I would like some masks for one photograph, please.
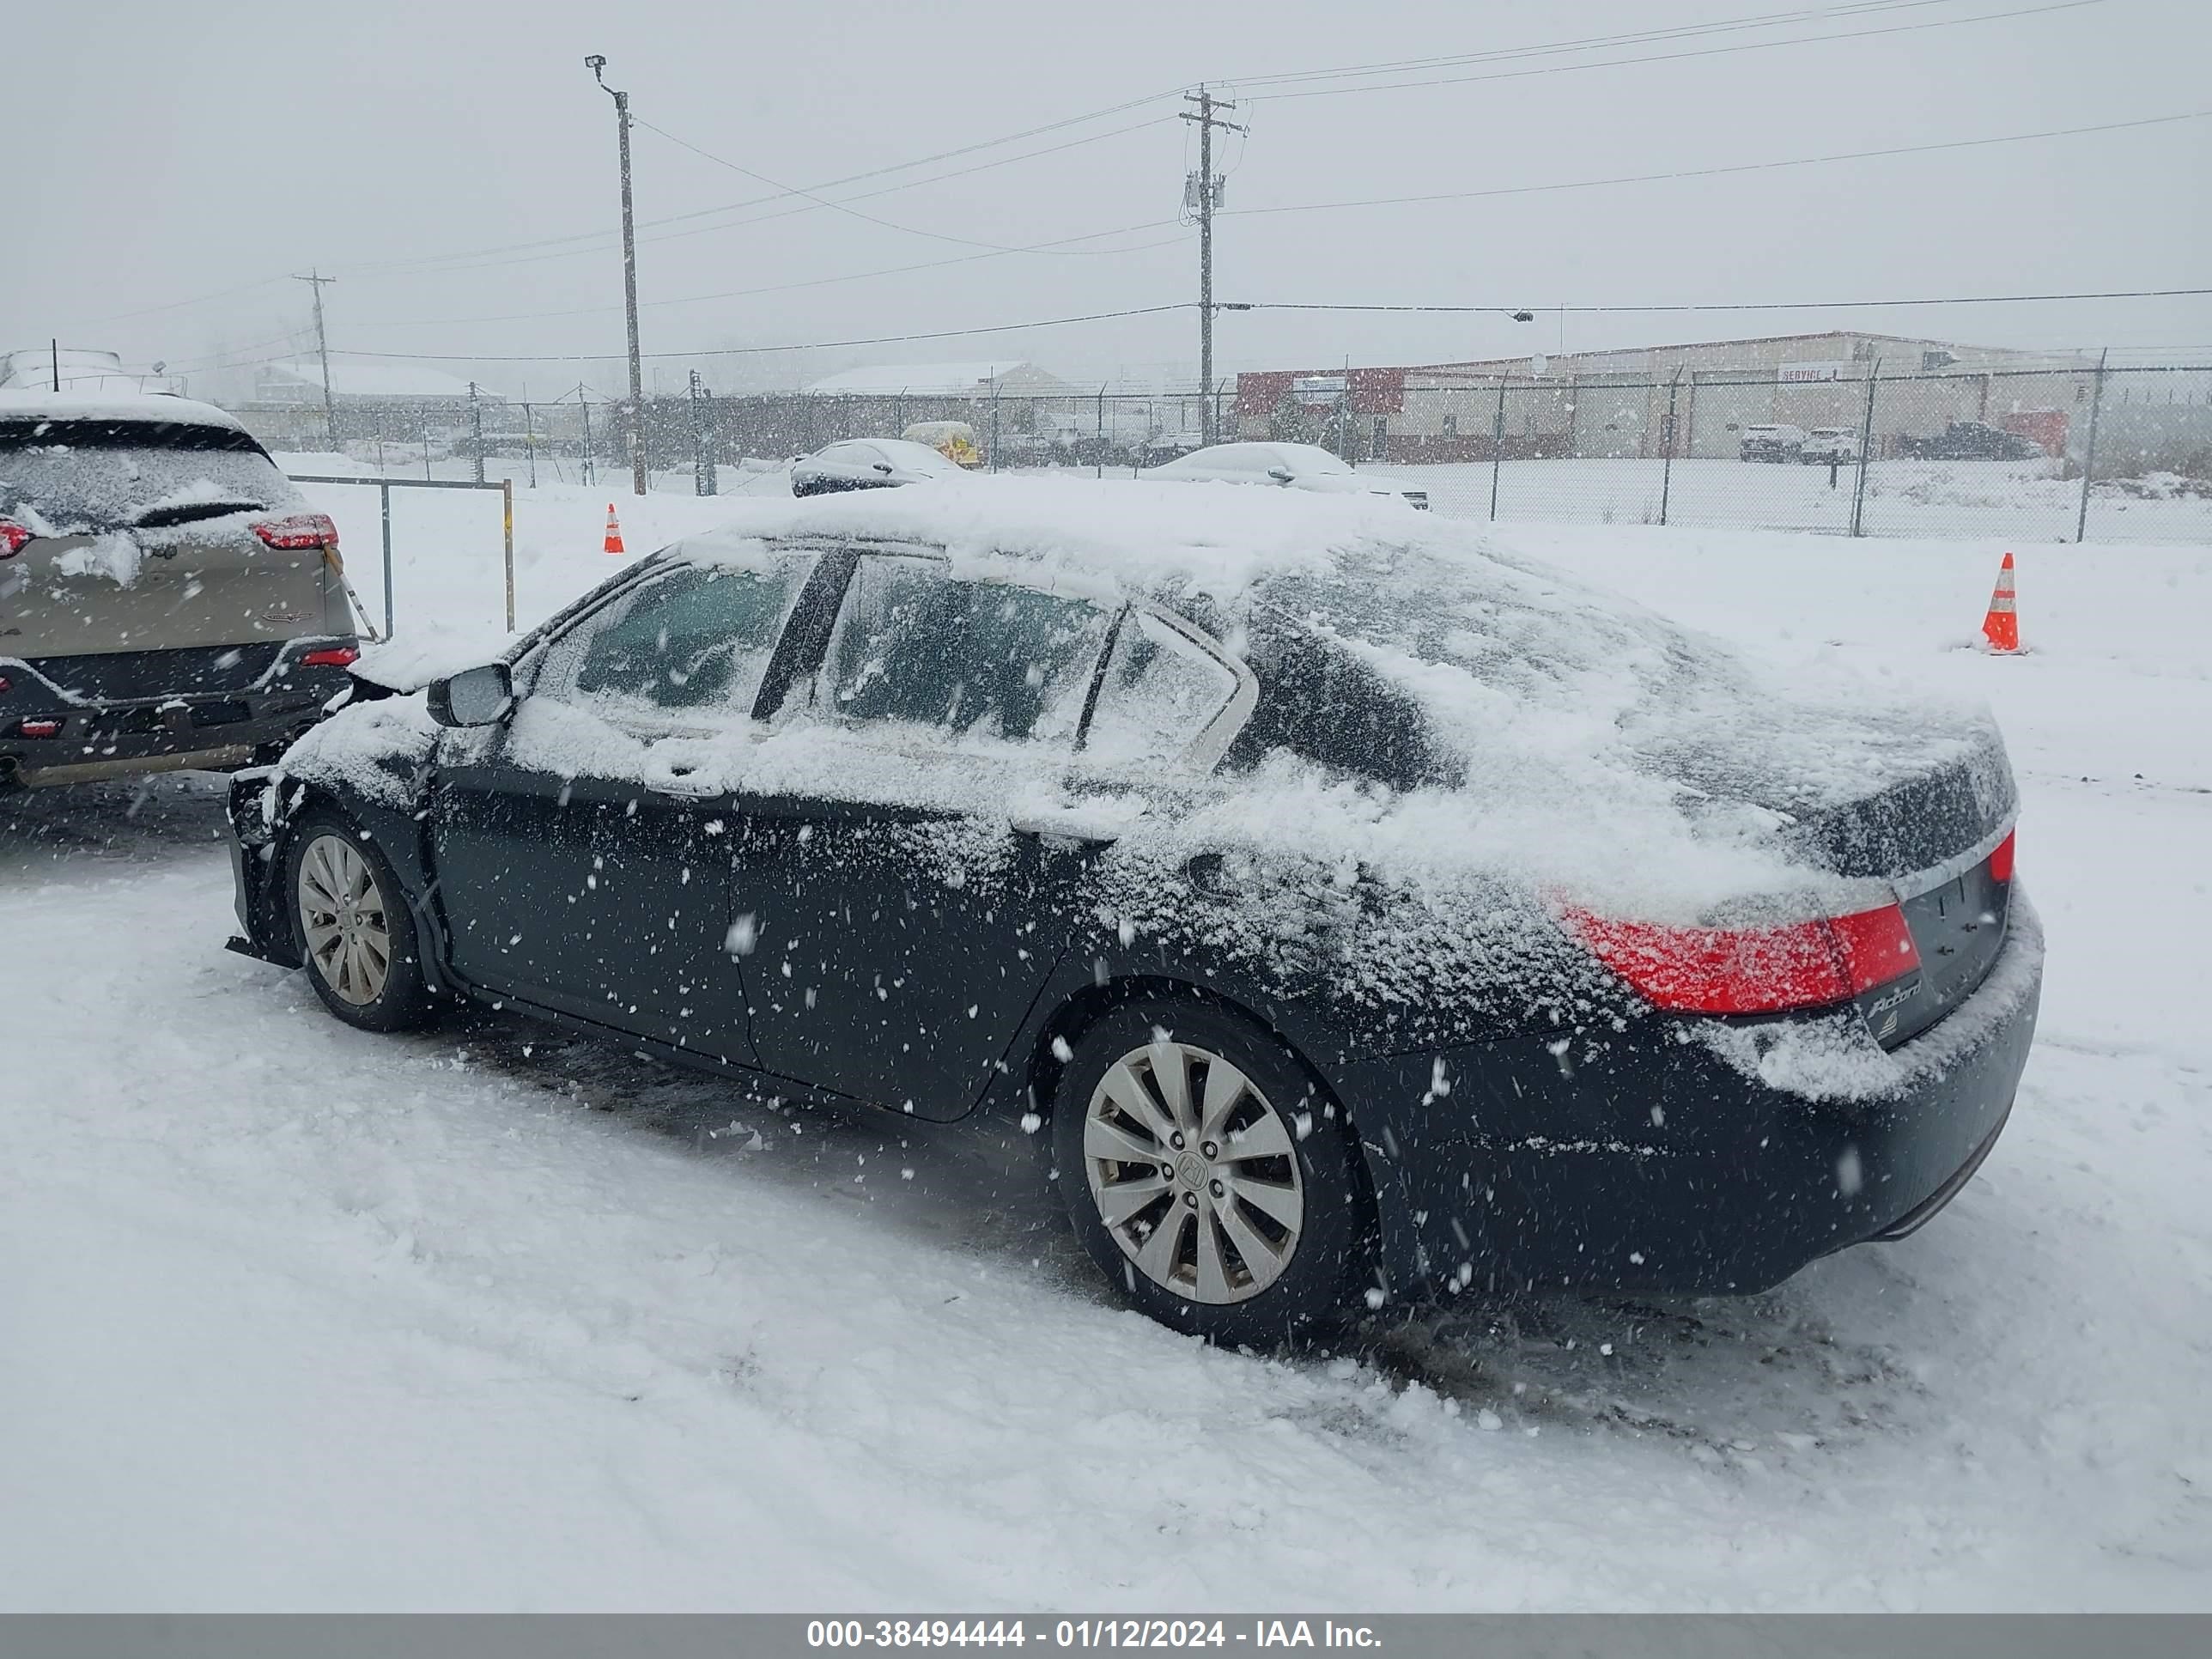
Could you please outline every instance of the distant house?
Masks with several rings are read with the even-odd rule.
[[[465,414],[471,396],[470,381],[434,369],[405,364],[360,364],[340,362],[330,366],[330,388],[335,401],[425,405],[457,405]],[[320,404],[324,396],[323,370],[319,362],[281,361],[264,365],[255,376],[253,401],[258,404]],[[504,397],[480,386],[475,394],[485,404],[505,404]]]
[[[1066,381],[1025,361],[990,360],[977,362],[876,366],[853,369],[815,381],[803,389],[810,395],[943,399],[988,400],[994,397],[1030,397],[1073,394],[1073,389]]]
[[[372,440],[413,443],[430,435],[453,436],[468,431],[473,412],[489,429],[505,425],[506,398],[479,385],[472,396],[470,380],[418,365],[334,362],[330,368],[330,391],[337,417],[338,441]],[[272,362],[257,370],[251,400],[235,407],[242,420],[264,441],[291,448],[320,444],[325,415],[323,370],[319,361],[309,359]]]

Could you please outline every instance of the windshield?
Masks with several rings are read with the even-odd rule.
[[[238,512],[297,507],[301,502],[297,492],[258,443],[246,433],[216,427],[127,422],[60,420],[0,422],[0,510],[52,535],[132,527],[156,527]]]

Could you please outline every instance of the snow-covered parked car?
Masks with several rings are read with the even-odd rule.
[[[1498,548],[1477,531],[1376,502],[1105,483],[1006,480],[991,491],[915,489],[745,506],[728,526],[642,560],[519,641],[503,659],[340,712],[232,791],[241,951],[305,969],[333,1013],[369,1030],[414,1026],[459,999],[519,1008],[782,1097],[951,1120],[982,1113],[1036,1132],[1077,1231],[1116,1291],[1183,1330],[1251,1342],[1416,1291],[1534,1284],[1659,1291],[1753,1291],[1842,1247],[1915,1229],[1966,1182],[2004,1125],[2032,1037],[2041,979],[2041,931],[2013,878],[2014,787],[1999,734],[1978,712],[1881,702],[1856,682],[1814,697],[1770,683],[1715,642]]]
[[[838,440],[793,464],[790,477],[792,495],[800,497],[934,482],[962,476],[962,468],[929,445],[908,440]]]
[[[0,392],[0,787],[60,784],[183,768],[229,769],[272,753],[319,717],[323,704],[344,689],[356,647],[331,520],[313,511],[252,435],[222,410],[167,395]]]
[[[1754,424],[1743,427],[1739,438],[1740,459],[1747,462],[1796,462],[1801,459],[1811,435],[1803,428],[1790,424]]]
[[[1856,429],[1846,427],[1827,427],[1810,429],[1800,451],[1800,459],[1808,465],[1856,465],[1860,458],[1860,434]]]
[[[1164,482],[1255,484],[1322,494],[1377,495],[1401,500],[1420,510],[1429,509],[1427,491],[1357,470],[1324,447],[1298,443],[1238,441],[1206,446],[1148,470],[1144,477]]]

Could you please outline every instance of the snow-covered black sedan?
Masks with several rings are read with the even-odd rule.
[[[1214,1338],[1255,1341],[1387,1298],[1523,1285],[1748,1292],[1844,1246],[1911,1231],[1967,1181],[2006,1121],[2032,1036],[2042,968],[2041,933],[2013,877],[2015,791],[2000,738],[1981,714],[1774,686],[1712,641],[1391,503],[1107,483],[997,480],[998,488],[882,491],[768,504],[625,570],[483,666],[340,712],[233,793],[242,950],[304,969],[332,1012],[372,1030],[412,1026],[457,998],[514,1006],[789,1099],[873,1106],[940,1121],[1000,1112],[1038,1132],[1075,1228],[1113,1285],[1158,1319]]]

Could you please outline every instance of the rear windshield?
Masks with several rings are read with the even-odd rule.
[[[134,526],[155,527],[243,512],[298,507],[300,495],[256,440],[244,431],[195,424],[127,421],[64,419],[0,422],[0,510],[48,534],[109,531]]]

